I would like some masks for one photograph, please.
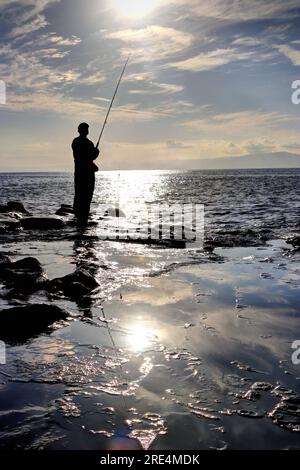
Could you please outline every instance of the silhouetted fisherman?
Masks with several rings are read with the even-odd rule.
[[[86,123],[81,123],[78,127],[79,137],[74,139],[72,145],[75,167],[75,175],[74,179],[75,185],[75,193],[73,209],[74,209],[74,213],[80,223],[86,223],[88,219],[90,210],[90,206],[93,196],[95,184],[95,172],[98,171],[98,167],[94,164],[94,160],[98,157],[99,151],[87,137],[89,133],[89,125]]]

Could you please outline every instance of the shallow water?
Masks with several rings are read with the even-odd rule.
[[[76,267],[83,266],[98,279],[100,286],[88,303],[57,298],[51,300],[71,313],[68,321],[57,324],[53,331],[31,339],[25,344],[7,346],[7,364],[0,366],[0,448],[97,449],[120,447],[160,449],[256,449],[299,448],[300,414],[299,400],[300,366],[291,364],[292,342],[300,337],[299,314],[299,257],[282,238],[296,231],[299,173],[284,172],[252,172],[241,175],[217,172],[145,174],[139,176],[139,186],[134,174],[106,174],[99,181],[99,196],[115,204],[119,189],[122,201],[130,196],[144,200],[175,202],[179,194],[185,194],[181,201],[207,202],[210,209],[208,234],[213,238],[219,226],[218,217],[224,222],[236,219],[241,229],[254,227],[253,206],[265,203],[257,227],[272,227],[270,238],[263,246],[239,246],[215,248],[215,254],[191,249],[179,250],[97,240],[91,227],[83,240],[70,240],[45,238],[32,240],[25,232],[14,239],[4,237],[1,251],[9,253],[14,260],[33,255],[38,258],[50,279],[73,272]],[[71,194],[63,199],[57,194],[64,183],[71,192],[71,177],[64,175],[56,177],[43,175],[33,196],[27,196],[33,183],[32,176],[23,176],[25,182],[16,181],[16,176],[6,176],[6,191],[2,199],[21,199],[33,213],[53,213],[62,202],[69,203]],[[42,290],[26,299],[19,297],[0,300],[2,307],[25,302],[50,302]],[[250,191],[247,214],[238,214],[245,202],[237,195]],[[275,203],[268,188],[275,180],[278,191]],[[221,196],[216,189],[221,183],[223,192]],[[215,216],[222,209],[230,214]]]

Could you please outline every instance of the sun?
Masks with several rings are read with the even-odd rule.
[[[119,11],[121,14],[130,18],[137,19],[141,18],[145,16],[154,10],[157,6],[159,0],[113,0],[114,8]]]

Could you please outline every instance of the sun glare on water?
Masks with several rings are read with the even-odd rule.
[[[140,325],[134,325],[130,327],[130,332],[127,339],[128,344],[131,350],[138,352],[144,351],[150,347],[153,342],[157,337],[155,333],[151,328]]]
[[[151,12],[156,8],[158,4],[158,0],[113,0],[114,8],[119,11],[123,15],[135,19],[141,18],[145,16]]]

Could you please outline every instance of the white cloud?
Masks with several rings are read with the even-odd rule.
[[[39,46],[43,46],[51,44],[62,47],[64,46],[68,47],[77,45],[77,44],[81,43],[81,39],[77,36],[73,35],[69,37],[64,37],[53,32],[50,32],[52,33],[42,35],[35,41],[31,43],[27,43],[27,45],[32,44],[38,45]]]
[[[240,37],[239,37],[233,41],[233,44],[239,46],[253,47],[262,45],[262,40],[257,38],[257,37],[246,36],[242,36]]]
[[[131,63],[150,61],[154,60],[157,61],[170,57],[182,52],[192,45],[194,40],[194,36],[188,33],[172,28],[155,25],[152,25],[142,29],[130,29],[107,33],[105,34],[105,38],[119,40],[127,45],[127,47],[122,49],[122,53],[127,56],[130,52],[132,56]]]
[[[167,94],[171,94],[180,92],[184,90],[184,87],[180,85],[162,83],[150,82],[147,87],[145,87],[142,89],[135,89],[129,90],[130,95],[131,94],[143,94],[152,95]]]
[[[277,49],[289,59],[294,64],[292,65],[299,66],[300,64],[300,51],[299,49],[295,49],[291,47],[288,45],[275,45],[274,47]]]
[[[26,35],[38,30],[42,28],[45,28],[48,24],[44,15],[37,15],[31,22],[25,23],[12,29],[8,36],[13,38]]]
[[[165,68],[175,68],[179,70],[188,71],[206,71],[214,69],[218,67],[223,66],[231,62],[236,61],[248,60],[253,56],[253,52],[240,52],[232,48],[227,49],[218,49],[211,51],[202,53],[190,58],[180,61],[168,63],[162,67]]]
[[[275,18],[292,18],[295,13],[290,11],[293,9],[299,8],[299,0],[272,0],[200,0],[167,0],[166,5],[171,3],[181,5],[186,9],[191,8],[191,14],[201,16],[233,21],[243,21],[256,20]]]
[[[20,24],[29,20],[39,14],[45,11],[50,5],[61,2],[59,0],[0,0],[0,10],[5,9],[7,10],[7,14],[11,13],[13,19],[15,23]]]
[[[244,135],[255,136],[272,132],[279,132],[283,124],[292,123],[295,125],[300,118],[296,119],[293,115],[282,114],[277,112],[249,111],[243,111],[241,112],[225,113],[205,116],[203,119],[195,119],[184,121],[183,120],[182,125],[195,131],[204,133],[207,135],[215,135],[240,137]]]

